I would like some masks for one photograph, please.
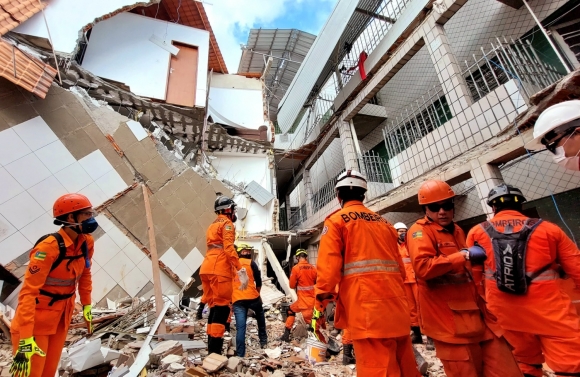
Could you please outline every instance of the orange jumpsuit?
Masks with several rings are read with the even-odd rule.
[[[317,277],[317,268],[303,259],[300,259],[297,265],[292,268],[291,275],[289,281],[290,288],[297,290],[297,301],[290,305],[286,322],[286,328],[291,329],[294,323],[296,313],[301,312],[304,319],[307,324],[310,324],[312,318],[315,298],[314,293],[314,287]]]
[[[318,277],[315,289],[317,310],[321,310],[325,304],[335,298],[337,283],[339,288],[336,300],[335,327],[349,330],[356,354],[356,366],[358,374],[365,377],[408,376],[419,377],[409,334],[410,323],[409,312],[403,280],[404,268],[397,246],[397,233],[393,227],[379,215],[369,210],[359,201],[349,201],[339,210],[326,218],[321,238],[317,265]]]
[[[12,341],[14,354],[18,349],[19,340],[34,337],[38,346],[46,353],[46,357],[32,356],[31,377],[54,377],[59,363],[71,320],[75,304],[77,285],[82,305],[90,305],[92,288],[91,268],[86,266],[84,257],[73,259],[65,259],[51,272],[51,267],[60,255],[58,243],[54,237],[50,236],[34,247],[30,253],[30,261],[24,279],[23,286],[20,292],[17,310],[11,328]],[[63,237],[67,257],[75,257],[83,254],[81,246],[85,241],[88,252],[88,257],[92,258],[94,250],[94,241],[91,235],[80,234],[74,243],[62,228],[58,233]],[[62,299],[56,300],[46,294],[63,295]]]
[[[434,340],[437,357],[442,361],[447,377],[509,377],[522,375],[505,341],[492,332],[486,325],[481,305],[472,277],[470,265],[459,251],[465,247],[465,234],[458,226],[453,224],[453,233],[426,217],[417,221],[407,232],[407,244],[417,278],[419,306],[421,310],[420,322],[422,331]]]
[[[222,338],[225,332],[225,325],[230,315],[230,303],[232,298],[234,274],[242,268],[236,251],[234,246],[235,234],[234,223],[226,216],[221,213],[209,227],[206,234],[207,252],[200,268],[200,277],[202,281],[203,291],[203,297],[211,309],[216,308],[208,319],[207,330],[207,334],[215,338]]]
[[[542,364],[545,359],[549,367],[556,372],[575,373],[580,377],[580,320],[568,294],[562,288],[557,270],[557,263],[572,277],[576,287],[580,287],[580,251],[559,227],[543,220],[530,235],[527,246],[525,265],[526,273],[532,273],[552,263],[552,268],[542,273],[531,282],[526,293],[521,296],[499,291],[494,276],[496,270],[495,257],[490,238],[481,226],[474,227],[469,233],[467,241],[468,245],[473,245],[475,241],[486,250],[485,274],[486,282],[485,289],[487,306],[505,331],[505,337],[514,348],[513,352],[523,372],[533,376],[542,376]],[[527,217],[519,212],[511,210],[504,210],[495,215],[490,223],[501,233],[507,224],[513,226],[513,232],[519,231]]]
[[[405,269],[405,277],[404,284],[408,303],[410,312],[411,324],[412,327],[419,327],[419,309],[417,303],[418,290],[416,282],[415,274],[407,248],[405,243],[399,243],[398,247]]]

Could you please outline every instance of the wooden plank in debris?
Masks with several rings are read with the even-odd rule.
[[[116,319],[123,316],[125,314],[123,313],[116,313],[108,315],[93,319],[92,323],[94,324],[92,325]],[[75,323],[70,325],[70,329],[82,328],[86,327],[86,323],[85,322],[81,322],[79,323]]]

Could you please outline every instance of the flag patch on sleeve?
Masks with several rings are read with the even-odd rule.
[[[34,254],[34,260],[38,260],[42,261],[45,260],[46,256],[46,252],[38,251]]]
[[[225,228],[225,230],[229,230],[227,231],[232,230],[232,227],[230,225],[226,225]]]
[[[422,238],[423,236],[423,235],[422,231],[417,231],[412,234],[412,237],[413,239],[418,238]]]

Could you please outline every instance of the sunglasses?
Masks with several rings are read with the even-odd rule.
[[[565,124],[550,131],[542,138],[540,142],[545,146],[547,150],[554,154],[555,154],[555,151],[562,139],[571,134],[580,126],[580,118]]]
[[[433,212],[438,212],[442,209],[445,211],[449,211],[454,209],[454,202],[445,202],[441,204],[436,203],[428,204],[426,205],[429,210]]]

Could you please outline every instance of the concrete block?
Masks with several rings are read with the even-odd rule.
[[[209,372],[212,373],[217,371],[224,367],[227,363],[228,362],[228,358],[222,355],[217,355],[219,354],[212,353],[205,358],[203,362],[202,367]]]
[[[232,357],[228,359],[228,360],[226,368],[227,368],[229,372],[234,373],[237,371],[238,365],[240,365],[241,361],[241,359],[237,357]]]
[[[136,138],[130,129],[126,124],[121,124],[117,129],[113,135],[115,142],[119,145],[121,149],[125,151],[134,144],[138,143]]]
[[[136,142],[126,148],[121,147],[124,151],[126,156],[131,163],[137,171],[141,171],[144,165],[155,156],[157,155],[157,151],[154,152],[154,154],[149,151],[140,143]],[[131,137],[135,138],[134,136],[131,132]],[[118,129],[124,128],[127,126],[123,126]]]
[[[197,191],[192,188],[185,180],[177,178],[180,181],[174,195],[182,202],[187,205],[195,200],[197,203],[199,198]]]
[[[79,129],[60,139],[67,148],[72,155],[78,160],[97,150],[97,148],[93,141],[83,129]]]

